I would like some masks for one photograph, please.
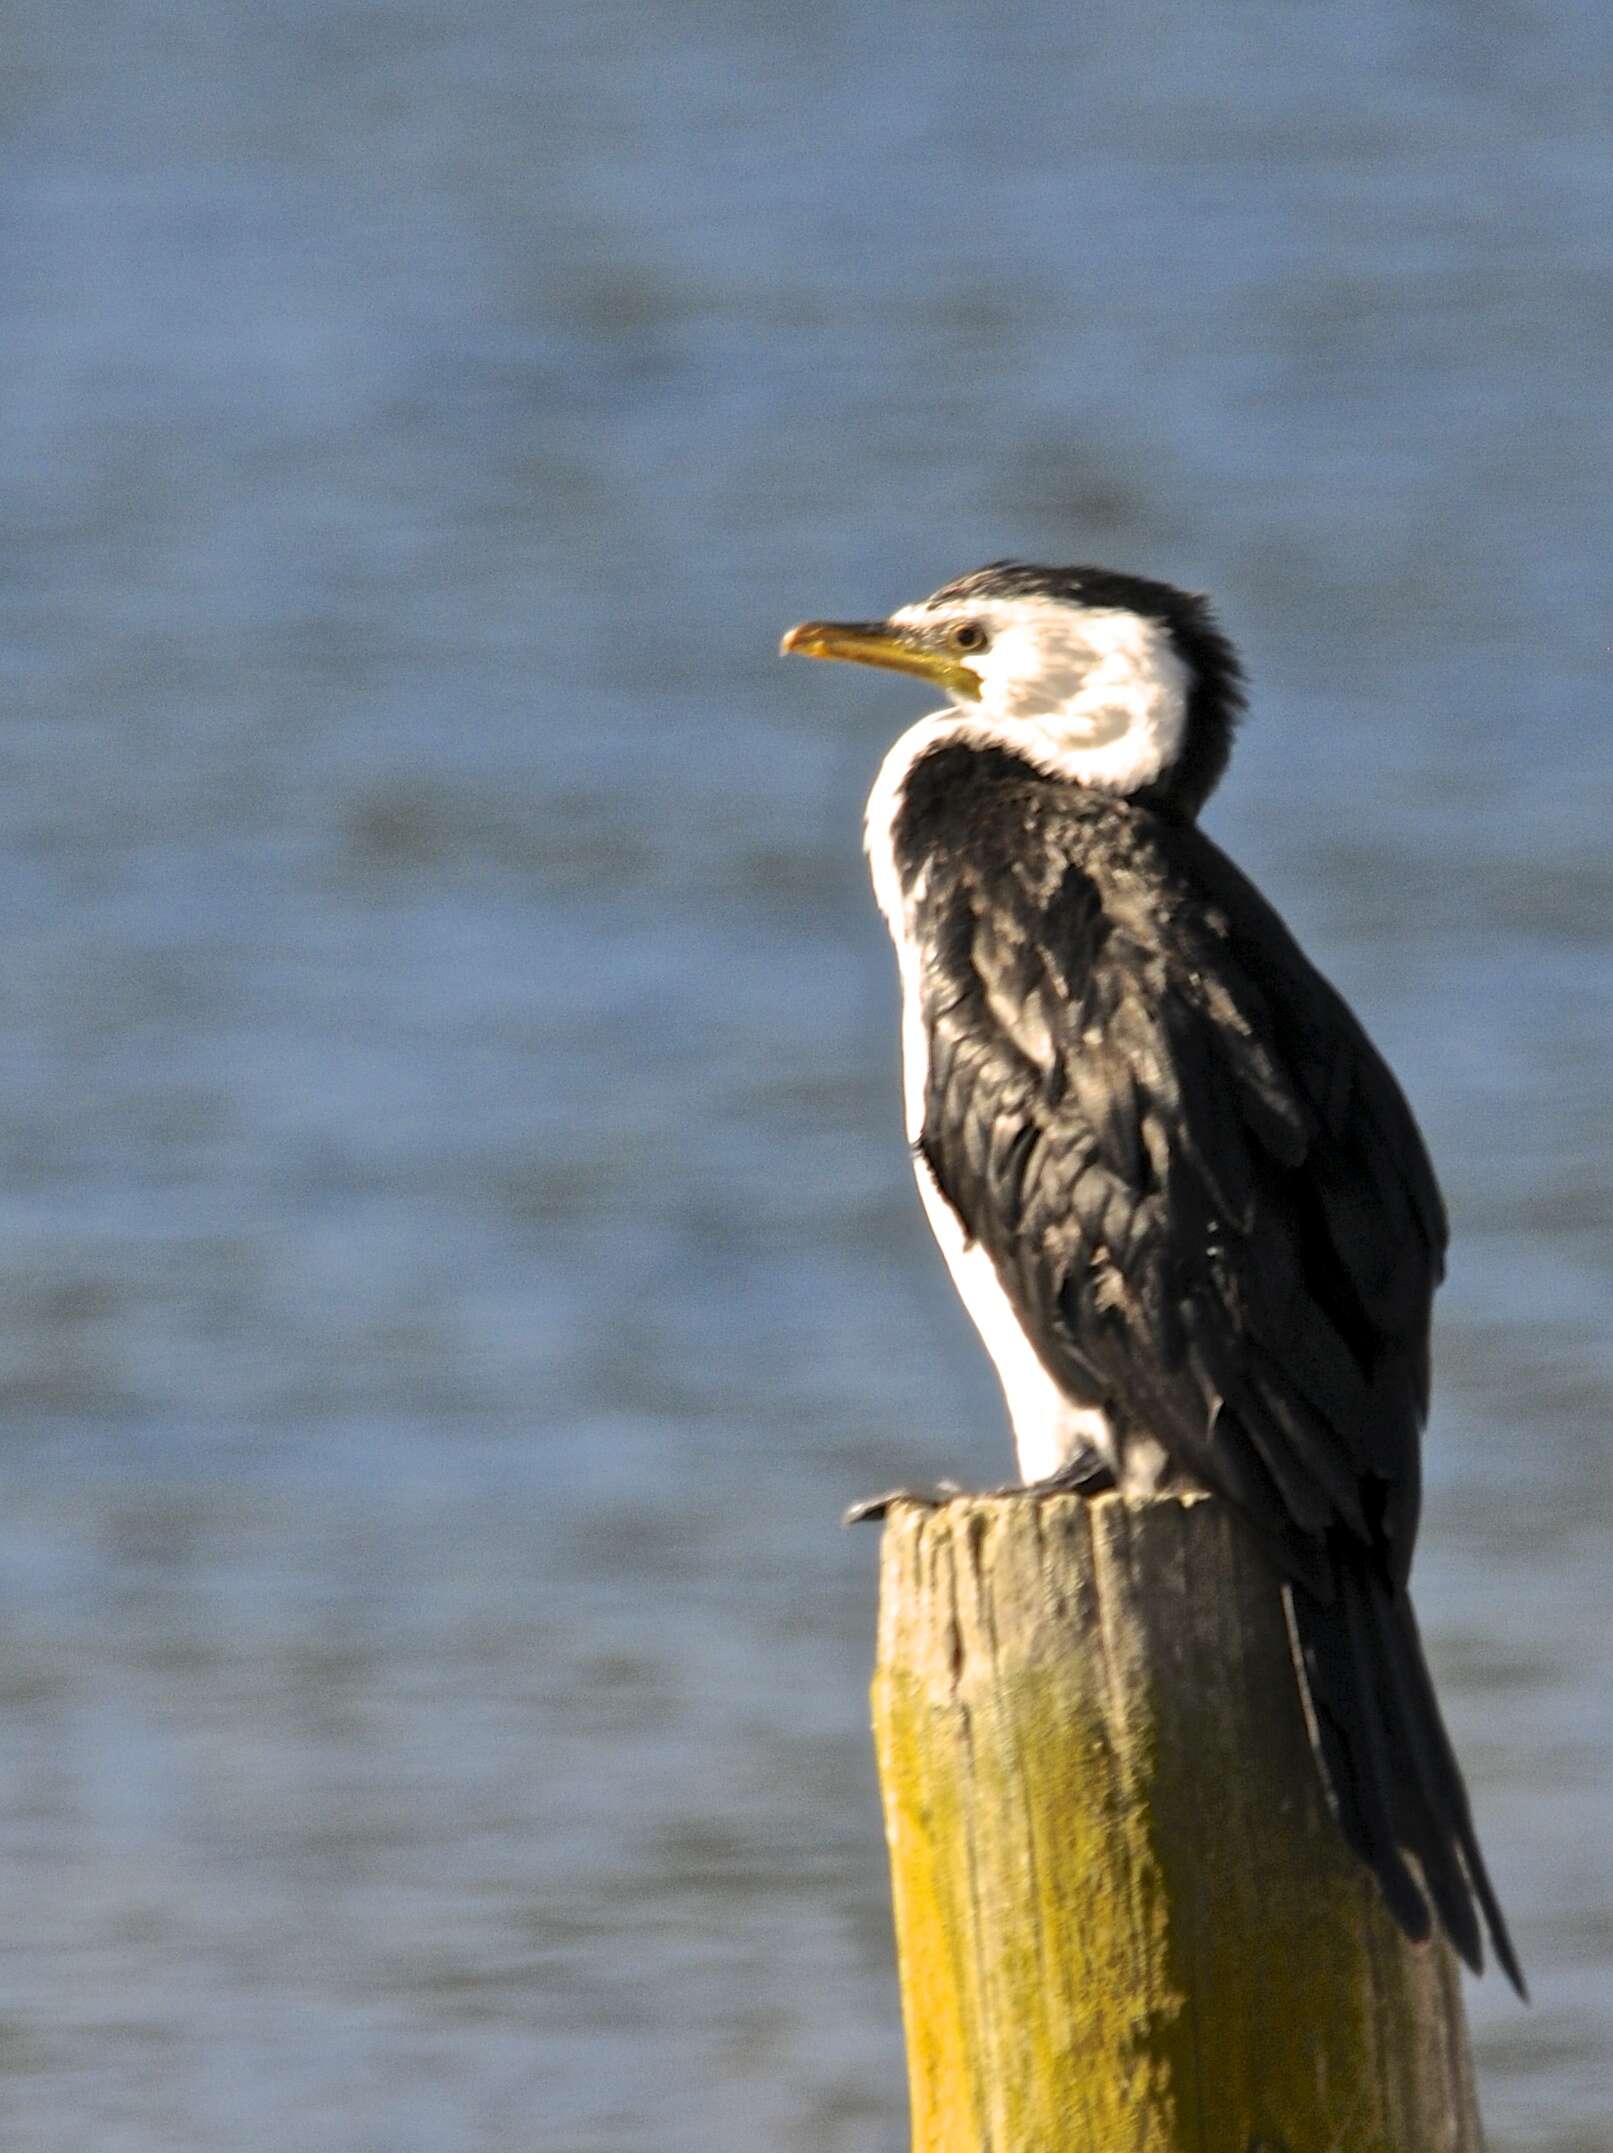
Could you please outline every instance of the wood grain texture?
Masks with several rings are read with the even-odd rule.
[[[1306,1741],[1277,1585],[1233,1518],[1213,1499],[1006,1496],[894,1507],[884,1533],[874,1723],[890,1853],[916,2153],[1475,2153],[1481,2145],[1458,1971],[1447,1946],[1412,1947],[1391,1924],[1328,1817]]]

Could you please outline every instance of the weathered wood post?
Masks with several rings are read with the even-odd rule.
[[[892,1506],[884,1535],[874,1721],[891,1866],[916,2153],[1477,2153],[1481,2143],[1457,1966],[1444,1943],[1416,1949],[1396,1932],[1329,1819],[1308,1751],[1277,1584],[1221,1503],[1207,1500],[1005,1496]]]

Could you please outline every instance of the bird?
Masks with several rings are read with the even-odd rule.
[[[1329,1808],[1402,1931],[1420,1943],[1439,1925],[1474,1971],[1483,1969],[1483,1934],[1519,1995],[1527,1992],[1426,1663],[1408,1584],[1419,1519],[1421,1438],[1429,1407],[1431,1302],[1445,1266],[1448,1219],[1424,1142],[1401,1088],[1358,1020],[1254,885],[1200,827],[1199,814],[1225,771],[1247,698],[1241,662],[1204,596],[1138,574],[998,560],[877,621],[804,621],[784,635],[782,651],[900,671],[944,693],[945,706],[904,731],[882,763],[867,804],[864,848],[900,971],[905,1125],[925,1215],[1001,1381],[1024,1485],[1037,1490],[1198,1488],[1231,1504],[1263,1549],[1281,1593],[1305,1723]]]

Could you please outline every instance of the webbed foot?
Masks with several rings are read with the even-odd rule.
[[[1083,1447],[1052,1475],[1027,1485],[1022,1492],[1034,1494],[1074,1493],[1090,1497],[1113,1491],[1117,1485],[1114,1467],[1094,1449]]]
[[[960,1484],[944,1479],[931,1489],[894,1488],[854,1503],[843,1512],[841,1521],[844,1526],[885,1519],[890,1507],[898,1503],[912,1503],[931,1508],[939,1507],[965,1493]]]
[[[1094,1449],[1084,1446],[1053,1474],[1031,1482],[1010,1482],[980,1492],[987,1497],[1004,1497],[1018,1495],[1041,1496],[1069,1493],[1090,1497],[1113,1491],[1117,1484],[1114,1468]]]
[[[1011,1482],[980,1492],[987,1497],[1073,1493],[1089,1497],[1112,1491],[1117,1484],[1112,1466],[1093,1448],[1082,1447],[1053,1475],[1031,1483]],[[934,1509],[968,1493],[958,1483],[944,1479],[931,1489],[895,1488],[850,1505],[841,1517],[844,1525],[883,1520],[892,1506],[905,1501]]]

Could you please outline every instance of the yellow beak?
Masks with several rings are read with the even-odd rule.
[[[791,628],[781,640],[780,654],[796,653],[812,657],[845,661],[904,672],[936,683],[957,698],[978,700],[981,676],[949,652],[921,644],[908,632],[884,622],[838,622],[808,621]]]

